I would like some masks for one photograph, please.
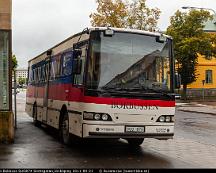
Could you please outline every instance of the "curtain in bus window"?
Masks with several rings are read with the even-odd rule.
[[[52,80],[56,79],[55,78],[55,69],[54,68],[55,60],[52,59],[51,64],[50,78]]]
[[[38,81],[39,83],[43,81],[40,79],[42,79],[41,76],[41,67],[39,65],[38,70]]]
[[[63,76],[66,76],[71,75],[72,71],[72,54],[70,51],[69,53],[65,53],[63,56],[63,67],[62,65],[63,69]]]
[[[30,67],[29,72],[29,76],[28,83],[31,84],[33,80],[33,74],[32,67]]]
[[[51,62],[51,70],[50,75],[51,73],[51,79],[53,79],[53,80],[58,77],[60,76],[60,61],[61,55],[57,55],[54,57],[53,58]]]

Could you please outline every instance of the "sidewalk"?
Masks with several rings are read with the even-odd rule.
[[[216,115],[216,101],[214,102],[201,102],[203,103],[198,102],[182,103],[184,102],[180,103],[176,103],[177,110],[179,111],[195,113],[200,113],[205,114]]]

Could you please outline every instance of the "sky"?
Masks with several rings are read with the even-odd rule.
[[[18,61],[18,68],[27,68],[28,64],[27,62],[31,59],[67,38],[75,33],[80,32],[85,28],[91,26],[89,16],[91,13],[96,11],[97,4],[96,4],[95,0],[13,0],[12,9],[12,18],[13,48],[13,52],[16,56]],[[186,11],[180,8],[183,6],[192,6],[206,8],[210,8],[216,11],[216,0],[147,0],[146,2],[148,7],[153,8],[158,7],[161,11],[160,19],[158,23],[158,27],[163,31],[169,26],[169,21],[171,16],[173,16],[176,11],[179,10]]]

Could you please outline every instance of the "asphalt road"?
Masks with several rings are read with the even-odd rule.
[[[67,146],[64,145],[59,142],[54,130],[44,127],[38,128],[33,125],[32,120],[24,111],[25,105],[25,93],[23,91],[17,95],[18,101],[18,128],[16,131],[15,143],[10,145],[0,144],[0,168],[216,168],[216,117],[211,115],[189,113],[176,111],[176,117],[175,134],[174,139],[172,139],[165,141],[153,139],[145,139],[144,143],[138,148],[132,148],[123,140],[94,140],[82,141],[79,145]]]

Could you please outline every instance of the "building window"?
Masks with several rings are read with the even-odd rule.
[[[9,68],[8,64],[9,60],[9,32],[0,30],[0,110],[8,110],[9,108]]]
[[[213,83],[212,76],[212,70],[206,70],[205,78],[205,82],[208,84],[209,83]]]

